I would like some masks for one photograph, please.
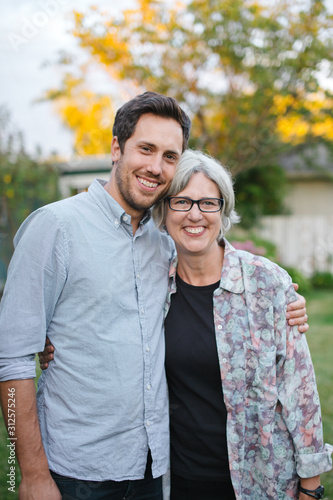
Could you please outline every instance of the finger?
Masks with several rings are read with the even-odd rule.
[[[41,354],[39,357],[40,364],[41,363],[47,363],[54,359],[54,357],[53,353],[48,353],[50,354]]]
[[[43,371],[44,370],[48,368],[48,363],[40,363],[40,367]]]
[[[306,303],[305,299],[303,297],[299,296],[299,299],[293,302],[289,303],[287,307],[287,311],[291,311],[296,309],[300,309],[305,307]]]
[[[292,283],[293,288],[294,286],[295,291],[297,291],[299,287],[300,286],[296,283]]]
[[[303,325],[298,326],[298,329],[300,333],[306,333],[308,331],[309,327],[308,323],[304,323]]]
[[[308,318],[309,317],[305,314],[306,315],[297,318],[293,318],[288,320],[289,325],[294,326],[296,325],[299,326],[307,322]]]
[[[38,355],[40,356],[44,356],[54,352],[54,347],[51,343],[50,345],[46,345],[43,351],[39,352]]]
[[[306,316],[306,308],[301,308],[303,309],[298,309],[293,311],[289,311],[287,312],[286,317],[289,321],[289,319],[301,318]]]
[[[306,309],[304,308],[300,309],[298,309],[293,311],[289,311],[286,316],[288,318],[286,319],[304,318],[306,315]]]

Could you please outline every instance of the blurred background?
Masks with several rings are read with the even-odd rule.
[[[315,365],[322,402],[326,439],[333,444],[332,345],[333,295],[333,0],[167,0],[124,0],[120,2],[80,0],[17,0],[0,4],[0,44],[2,72],[0,82],[0,295],[5,282],[8,263],[13,250],[12,239],[19,225],[29,213],[42,205],[84,190],[95,177],[108,179],[111,165],[109,153],[115,112],[126,101],[147,89],[176,97],[193,120],[190,147],[203,149],[229,167],[234,177],[237,206],[243,222],[228,238],[237,246],[271,258],[287,269],[307,299],[311,328],[308,337]],[[328,493],[326,498],[333,498],[333,478],[331,473],[323,477]],[[0,471],[7,471],[6,453],[0,451]],[[4,475],[0,486],[0,498],[8,498]]]

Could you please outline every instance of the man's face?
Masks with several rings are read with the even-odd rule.
[[[108,191],[127,213],[134,217],[140,216],[146,209],[150,207],[166,193],[173,177],[176,166],[182,153],[183,135],[181,125],[172,118],[163,118],[149,113],[141,116],[136,126],[134,134],[125,142],[123,154],[121,153],[117,137],[112,138],[112,159],[115,163]]]

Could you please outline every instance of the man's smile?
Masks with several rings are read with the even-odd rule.
[[[139,183],[146,187],[151,188],[155,188],[159,186],[159,184],[158,182],[148,181],[148,180],[141,177],[137,177]]]

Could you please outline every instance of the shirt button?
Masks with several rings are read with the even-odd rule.
[[[117,220],[114,221],[115,226],[119,226],[119,221]]]
[[[148,420],[146,423],[147,426],[149,427],[151,424],[152,423]]]
[[[218,330],[220,330],[222,329],[222,325],[218,325],[217,329],[218,327]]]
[[[151,385],[149,384],[147,384],[147,389],[150,390],[151,389]]]
[[[150,351],[150,349],[148,345],[146,348],[146,352],[149,353]]]
[[[145,312],[144,308],[142,308],[141,311],[142,314],[146,313]]]
[[[225,358],[223,358],[222,361],[223,363],[227,363],[227,359]]]
[[[128,221],[128,216],[126,215],[124,216],[123,217],[123,221],[126,221],[124,222]]]
[[[137,279],[140,279],[140,274],[137,274]]]

